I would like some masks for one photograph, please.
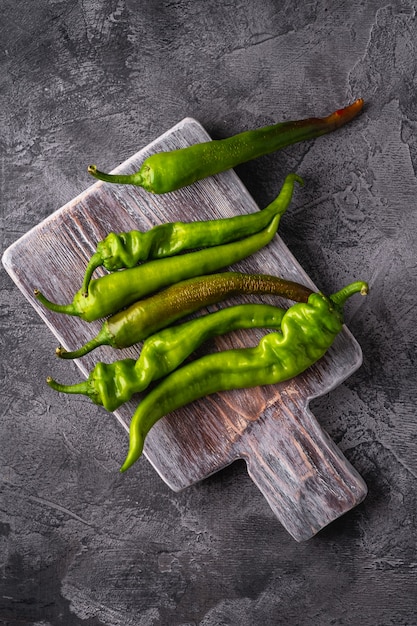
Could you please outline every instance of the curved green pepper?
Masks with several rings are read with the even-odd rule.
[[[129,347],[145,339],[154,333],[178,320],[207,306],[224,300],[229,297],[244,294],[265,294],[278,296],[295,301],[306,302],[312,290],[304,285],[275,276],[264,274],[249,274],[237,272],[224,272],[222,273],[195,277],[177,283],[147,298],[138,301],[105,320],[97,335],[77,350],[67,351],[60,346],[56,352],[59,357],[67,359],[80,358],[100,346],[107,345],[117,349]]]
[[[85,381],[71,385],[63,385],[48,376],[47,383],[58,392],[87,395],[95,404],[104,406],[108,411],[114,411],[122,404],[130,400],[133,394],[143,392],[152,382],[165,376],[174,370],[201,345],[212,337],[222,335],[238,329],[257,328],[279,329],[285,310],[274,306],[263,304],[242,304],[229,307],[188,321],[174,327],[167,328],[149,337],[143,344],[140,356],[137,360],[132,358],[122,359],[108,364],[102,362],[98,362]]]
[[[284,122],[258,129],[240,133],[226,139],[204,142],[169,152],[160,152],[147,157],[137,173],[129,175],[103,173],[94,165],[88,166],[88,172],[96,178],[110,183],[129,184],[139,186],[150,192],[159,194],[169,192],[190,185],[196,181],[232,168],[238,165],[276,151],[292,144],[326,134],[344,125],[358,115],[364,104],[363,99],[359,98],[354,103],[323,118],[310,118],[302,120]]]
[[[146,296],[184,279],[211,273],[244,259],[267,245],[275,235],[280,221],[280,215],[276,215],[266,229],[238,241],[218,246],[215,250],[208,248],[172,257],[154,260],[138,266],[118,272],[105,275],[91,281],[87,296],[81,288],[69,304],[57,304],[50,301],[36,288],[34,295],[47,309],[57,312],[79,317],[87,321],[93,321],[113,314]]]
[[[139,405],[132,418],[130,425],[129,451],[121,469],[124,473],[142,454],[145,438],[154,424],[165,415],[199,398],[226,390],[278,383],[289,379],[301,373],[320,359],[332,345],[343,324],[343,305],[349,297],[358,292],[364,295],[368,292],[368,285],[364,282],[354,282],[329,298],[320,293],[313,293],[309,298],[308,303],[295,303],[284,315],[281,324],[281,332],[275,332],[265,335],[256,347],[235,349],[207,355],[184,366],[171,373],[149,393]]]
[[[88,288],[93,272],[100,266],[104,266],[109,272],[125,268],[132,268],[140,262],[172,256],[186,250],[216,246],[238,240],[260,231],[267,226],[276,215],[282,215],[290,204],[292,198],[295,182],[304,185],[302,178],[292,172],[285,179],[279,195],[265,209],[253,213],[226,218],[191,222],[172,222],[157,225],[146,232],[134,230],[117,234],[113,232],[97,244],[96,252],[92,256],[87,266],[82,286],[84,293],[88,294]]]

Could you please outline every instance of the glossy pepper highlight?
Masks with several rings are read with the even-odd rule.
[[[199,248],[211,247],[242,239],[265,228],[277,214],[283,214],[291,202],[295,182],[304,185],[302,178],[294,173],[289,173],[286,177],[278,197],[264,209],[253,213],[226,218],[191,222],[173,222],[160,224],[145,232],[134,230],[117,234],[113,232],[97,244],[96,252],[92,256],[87,266],[82,286],[84,293],[88,294],[88,287],[93,273],[100,266],[104,266],[109,272],[125,268],[132,268],[140,262],[172,256],[184,251]]]
[[[278,383],[289,379],[301,373],[320,359],[331,346],[343,325],[343,305],[349,297],[358,292],[364,295],[368,292],[368,285],[364,282],[354,282],[330,297],[326,297],[321,293],[313,293],[309,298],[308,303],[295,303],[284,315],[281,324],[281,332],[275,332],[265,335],[256,347],[228,350],[204,356],[176,370],[170,374],[151,391],[139,405],[132,418],[130,425],[129,448],[126,459],[121,468],[124,473],[142,454],[145,438],[154,424],[165,415],[195,400],[220,391]]]
[[[235,305],[185,322],[174,327],[166,328],[148,338],[143,344],[140,356],[137,360],[132,358],[122,359],[108,364],[102,362],[98,362],[85,381],[71,385],[63,385],[48,376],[47,383],[58,392],[87,395],[95,404],[104,406],[108,411],[114,411],[125,402],[129,401],[134,394],[144,391],[152,382],[165,376],[176,369],[190,355],[205,342],[215,336],[219,336],[240,329],[256,328],[279,329],[285,310],[271,305],[254,303]]]
[[[208,248],[172,257],[154,260],[138,266],[118,272],[105,275],[90,282],[88,293],[85,297],[82,287],[75,295],[71,304],[57,304],[50,301],[37,288],[34,293],[36,298],[48,309],[57,312],[79,317],[87,321],[93,321],[115,313],[148,295],[180,281],[193,277],[211,273],[244,259],[267,245],[276,233],[281,215],[277,215],[266,228],[255,234],[238,241],[218,246],[215,250]]]
[[[312,290],[304,285],[275,276],[264,274],[249,274],[237,272],[225,272],[196,277],[177,283],[154,295],[135,303],[105,320],[97,335],[76,351],[67,351],[62,348],[57,348],[57,355],[67,359],[80,358],[99,346],[108,345],[114,348],[126,348],[144,340],[152,334],[176,321],[209,305],[214,304],[233,296],[245,294],[268,294],[296,301],[306,302]]]
[[[249,131],[243,132],[229,138],[199,143],[188,147],[166,152],[160,152],[147,157],[138,172],[128,175],[103,173],[94,165],[88,166],[88,172],[96,178],[110,183],[129,184],[139,186],[150,192],[159,194],[169,192],[192,184],[196,181],[232,168],[238,165],[276,151],[294,143],[318,137],[335,130],[356,117],[363,107],[363,99],[359,98],[349,106],[338,110],[323,118],[314,117],[302,120],[284,122]]]

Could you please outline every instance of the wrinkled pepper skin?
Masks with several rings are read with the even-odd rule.
[[[85,381],[72,385],[63,385],[48,377],[47,383],[58,392],[87,395],[95,404],[104,406],[108,411],[114,411],[125,402],[129,401],[134,394],[144,391],[152,382],[165,376],[174,370],[199,347],[213,337],[222,335],[239,329],[258,328],[279,329],[285,310],[271,305],[261,304],[240,304],[220,310],[163,330],[150,336],[144,343],[141,350],[140,357],[136,360],[132,358],[122,359],[108,364],[102,362],[98,362]]]
[[[202,221],[188,222],[175,222],[160,224],[145,232],[134,230],[117,234],[113,232],[97,244],[96,252],[92,256],[87,266],[83,282],[83,290],[86,295],[93,272],[100,266],[104,266],[106,270],[111,271],[134,267],[140,262],[173,256],[187,250],[216,246],[242,239],[258,232],[267,227],[276,215],[283,215],[291,202],[295,183],[304,184],[302,178],[292,172],[286,176],[279,195],[263,210],[252,213],[225,218]]]
[[[133,465],[142,454],[145,438],[155,423],[165,415],[195,400],[220,391],[279,383],[298,375],[318,361],[330,348],[343,325],[343,305],[349,297],[358,292],[364,295],[368,292],[368,285],[364,282],[354,282],[329,298],[320,293],[314,293],[309,298],[308,303],[297,303],[288,309],[282,319],[280,332],[273,332],[264,336],[256,347],[235,349],[206,355],[179,368],[162,380],[144,399],[139,405],[132,418],[130,425],[129,449],[126,459],[121,468],[122,473]]]
[[[306,302],[312,291],[309,287],[271,275],[263,274],[249,274],[237,272],[225,272],[201,276],[179,282],[147,298],[140,300],[105,320],[97,335],[75,351],[68,351],[60,346],[56,352],[59,357],[66,359],[80,358],[100,346],[108,345],[116,349],[127,348],[142,341],[154,333],[170,325],[178,320],[207,306],[221,302],[231,297],[246,294],[264,294],[276,296],[295,301]]]
[[[88,172],[96,178],[107,182],[140,186],[149,192],[158,194],[170,192],[192,184],[198,180],[217,174],[295,143],[321,136],[337,129],[356,117],[363,108],[363,99],[359,98],[350,105],[323,118],[314,117],[302,120],[283,122],[254,130],[246,131],[225,139],[204,142],[169,152],[159,152],[148,157],[143,163],[139,171],[131,175],[107,174],[100,171],[93,165],[88,166]]]

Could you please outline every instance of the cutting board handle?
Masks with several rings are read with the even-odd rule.
[[[242,440],[242,457],[246,461],[249,475],[260,490],[283,525],[296,541],[303,541],[309,539],[331,522],[359,504],[367,495],[367,487],[363,479],[344,456],[336,445],[322,429],[306,404],[292,403],[288,397],[285,402],[279,404],[279,411],[272,406],[249,428]]]

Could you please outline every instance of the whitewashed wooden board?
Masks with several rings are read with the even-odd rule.
[[[249,474],[283,525],[297,541],[307,540],[329,523],[354,507],[364,499],[367,489],[363,480],[320,426],[308,408],[310,400],[335,388],[362,364],[361,347],[345,327],[331,350],[319,363],[292,381],[273,386],[221,393],[194,403],[165,417],[153,428],[146,441],[144,454],[172,490],[178,491],[205,478],[240,458],[246,461]],[[101,321],[89,324],[77,318],[51,312],[43,308],[33,296],[34,289],[39,288],[52,301],[68,303],[80,287],[86,264],[98,241],[112,231],[120,232],[134,228],[146,230],[159,223],[177,220],[190,221],[216,218],[257,211],[258,207],[233,170],[197,183],[190,187],[164,195],[152,195],[136,187],[95,183],[85,192],[58,210],[7,249],[2,258],[5,269],[57,338],[57,343],[72,351],[99,331]],[[315,287],[277,234],[267,248],[232,267],[236,270],[276,274]],[[211,138],[195,119],[186,118],[113,171],[124,173],[137,171],[145,157],[156,151],[174,149]],[[76,362],[85,376],[99,360],[109,362],[119,358],[139,356],[140,346],[120,351],[104,346]],[[263,331],[240,331],[218,339],[199,349],[198,353],[247,345],[256,345]],[[117,410],[114,414],[126,430],[140,396]],[[282,305],[288,304],[275,298],[262,297],[262,301]],[[277,194],[282,181],[277,179]],[[51,369],[55,357],[51,353]]]

